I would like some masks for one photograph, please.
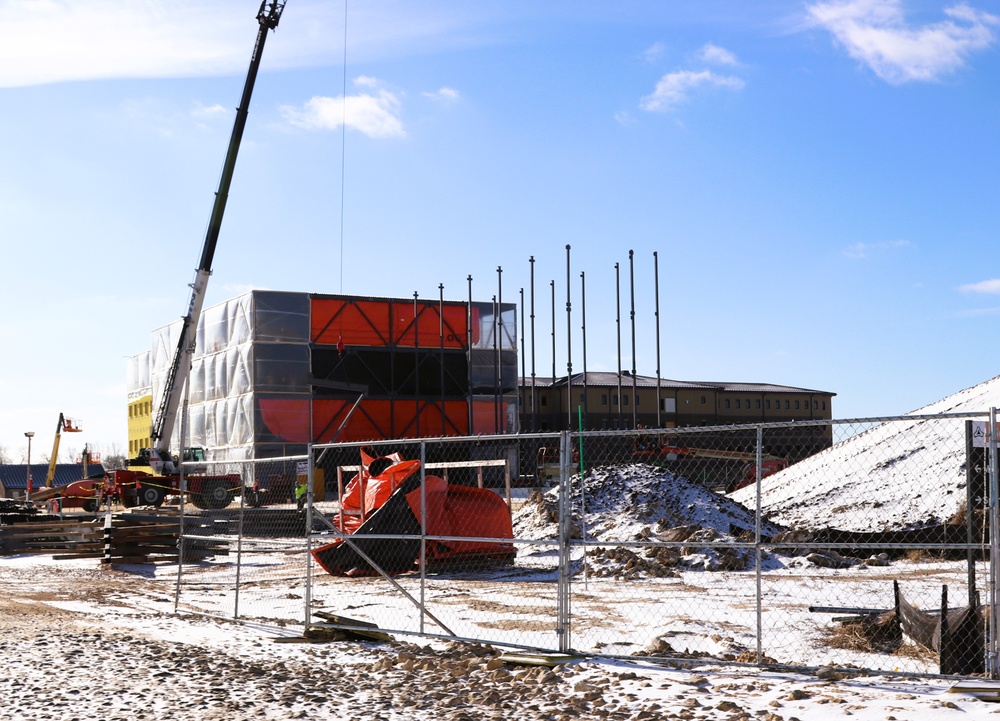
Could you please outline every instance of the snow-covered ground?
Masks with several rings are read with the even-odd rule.
[[[5,660],[0,719],[358,719],[747,719],[930,719],[985,718],[1000,708],[967,694],[950,692],[953,682],[933,677],[938,661],[911,642],[884,651],[838,640],[839,623],[809,607],[889,608],[894,580],[917,606],[936,608],[943,583],[960,599],[967,583],[965,563],[921,558],[863,558],[822,566],[806,555],[760,554],[752,546],[758,489],[746,488],[728,499],[661,469],[636,464],[593,469],[572,485],[573,533],[570,646],[589,655],[550,668],[497,658],[501,650],[557,648],[557,490],[532,496],[513,515],[517,554],[513,567],[382,577],[336,578],[313,568],[311,589],[306,589],[308,555],[300,545],[245,538],[238,568],[233,556],[221,556],[193,565],[150,564],[107,568],[92,560],[60,560],[28,555],[0,558],[0,653]],[[877,425],[762,482],[760,492],[765,536],[779,529],[897,530],[948,520],[965,502],[964,420],[911,418]],[[390,642],[285,643],[301,634],[310,593],[310,611],[326,611],[394,630]],[[1000,379],[993,379],[914,413],[978,412],[1000,404]],[[755,667],[758,650],[769,664],[816,668],[814,673],[782,673]],[[919,677],[843,672],[853,667],[923,675]],[[493,646],[435,640],[435,635],[490,641]],[[986,588],[982,564],[976,582]]]
[[[280,642],[300,633],[300,628],[277,629],[249,623],[237,624],[197,615],[172,613],[174,576],[169,567],[108,569],[93,561],[54,561],[44,556],[0,557],[0,651],[3,659],[1,719],[13,721],[80,719],[170,719],[174,721],[226,719],[433,719],[437,721],[521,719],[763,719],[780,721],[850,717],[859,721],[969,719],[1000,712],[1000,707],[966,694],[949,692],[953,682],[941,679],[840,674],[821,669],[815,674],[781,673],[748,667],[670,666],[648,658],[615,661],[591,656],[554,667],[528,666],[495,658],[495,650],[478,646],[397,639],[388,643],[341,641],[305,644]]]

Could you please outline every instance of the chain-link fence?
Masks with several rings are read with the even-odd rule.
[[[204,462],[183,464],[182,484],[187,493],[181,494],[181,535],[179,541],[182,557],[198,559],[179,568],[175,604],[178,610],[199,612],[280,626],[305,623],[309,558],[305,509],[296,503],[296,490],[309,475],[309,456],[299,456],[258,461]],[[316,514],[331,511],[325,504],[316,503]],[[215,551],[209,556],[196,550],[207,545]]]
[[[995,446],[985,414],[932,416],[650,430],[497,436],[314,446],[309,457],[261,461],[211,470],[212,474],[236,473],[242,480],[227,508],[195,509],[202,530],[208,518],[229,541],[229,554],[185,568],[178,583],[178,605],[246,619],[481,641],[514,648],[804,668],[824,665],[916,674],[996,675],[995,572],[989,529],[995,522]]]

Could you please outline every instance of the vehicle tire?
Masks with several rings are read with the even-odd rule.
[[[194,494],[192,499],[195,505],[202,509],[223,509],[230,505],[233,499],[233,492],[229,489],[230,484],[227,479],[221,478],[210,478],[202,481],[202,490],[201,494]]]
[[[141,484],[136,490],[137,499],[138,505],[144,505],[158,507],[162,505],[165,495],[165,490],[163,487],[149,484]]]
[[[100,508],[100,504],[96,498],[86,499],[83,503],[83,507],[84,511],[91,513],[99,512]]]

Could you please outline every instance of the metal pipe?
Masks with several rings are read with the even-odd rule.
[[[660,328],[659,293],[658,253],[653,250],[654,268],[654,285],[655,307],[654,311],[656,338],[656,373],[657,383],[656,400],[657,428],[663,428],[661,414],[661,347]]]
[[[551,322],[552,328],[551,333],[552,355],[552,380],[551,385],[553,400],[552,408],[553,430],[557,427],[558,411],[558,404],[556,401],[558,397],[556,382],[556,321],[555,298],[555,283],[553,279],[550,281],[551,297]]]
[[[530,430],[533,432],[537,430],[537,409],[536,374],[535,300],[534,256],[529,256],[530,272],[530,298],[531,348],[531,419]]]
[[[566,244],[566,275],[567,279],[566,298],[567,332],[567,429],[573,428],[572,358],[572,339],[571,304],[570,253],[571,249],[570,244]]]
[[[475,433],[473,425],[473,405],[474,401],[473,396],[472,360],[473,318],[472,284],[473,276],[467,275],[468,291],[467,322],[467,351],[468,399],[467,403],[468,409],[468,432],[471,436]]]
[[[635,315],[634,267],[634,251],[629,249],[630,281],[630,302],[632,357],[632,429],[636,428],[637,424],[637,404],[636,389],[637,385],[636,376],[637,371],[636,356],[636,338]]]
[[[585,273],[581,270],[581,312],[582,350],[583,372],[583,422],[579,430],[584,430],[589,420],[588,413],[588,403],[589,399],[588,392],[587,365],[587,347],[586,324],[586,302]]]
[[[620,279],[620,266],[616,261],[615,266],[616,296],[616,319],[617,341],[617,384],[618,428],[621,428],[623,422],[622,401],[622,387],[621,334]]]

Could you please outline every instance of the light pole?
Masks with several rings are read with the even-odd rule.
[[[29,431],[24,434],[28,439],[27,466],[27,480],[25,501],[29,501],[32,491],[32,487],[31,458],[31,441],[34,435],[34,431]]]

